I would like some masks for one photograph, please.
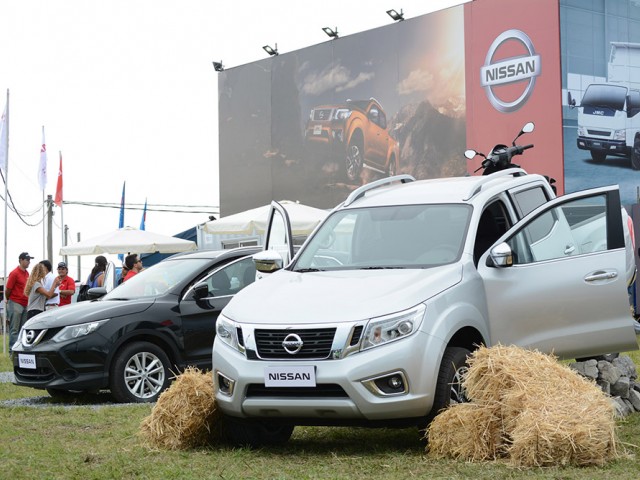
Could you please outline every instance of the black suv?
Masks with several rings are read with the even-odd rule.
[[[251,255],[262,249],[256,246],[223,251],[204,251],[175,255],[139,273],[98,300],[74,304],[45,312],[29,320],[21,330],[12,355],[16,385],[48,390],[51,396],[67,396],[71,394],[109,389],[116,400],[122,402],[153,402],[168,385],[172,376],[190,365],[205,369],[211,369],[211,354],[217,317],[235,293],[255,280],[255,267]]]

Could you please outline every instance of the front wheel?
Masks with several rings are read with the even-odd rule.
[[[603,163],[606,157],[606,153],[601,151],[596,151],[592,150],[590,151],[592,160],[597,163]]]
[[[634,170],[640,170],[640,136],[636,136],[634,140],[634,143],[633,148],[631,154],[631,165]]]
[[[423,428],[430,423],[441,410],[447,407],[451,404],[459,403],[463,403],[467,401],[466,395],[462,383],[464,375],[468,368],[467,359],[471,352],[468,349],[460,347],[446,347],[441,363],[436,385],[433,405],[431,411],[426,418],[426,425],[421,425]]]
[[[395,157],[392,157],[389,162],[388,171],[388,177],[391,177],[396,176],[397,172],[397,164]]]
[[[164,351],[156,345],[148,342],[137,342],[125,346],[116,355],[110,373],[110,387],[112,395],[119,403],[140,403],[155,402],[161,393],[168,387],[170,378],[170,361]]]
[[[363,164],[363,160],[364,148],[361,140],[357,139],[352,139],[348,147],[345,163],[346,175],[349,181],[354,181],[359,177]]]
[[[248,446],[253,448],[270,445],[281,445],[287,442],[290,438],[295,426],[287,424],[283,425],[264,423],[252,422],[237,418],[228,416],[223,417],[225,435],[228,442],[235,446]]]

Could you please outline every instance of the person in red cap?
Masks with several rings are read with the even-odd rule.
[[[28,268],[32,257],[26,251],[19,254],[19,265],[10,273],[5,286],[5,292],[7,315],[9,322],[10,337],[9,342],[10,352],[18,336],[20,329],[27,319],[27,311],[28,297],[23,293],[29,276]]]

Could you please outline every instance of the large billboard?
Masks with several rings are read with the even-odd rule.
[[[298,201],[321,208],[332,208],[360,185],[393,173],[408,173],[419,179],[474,174],[482,159],[466,160],[463,154],[468,147],[487,154],[496,143],[510,144],[525,122],[534,121],[536,130],[525,138],[536,146],[516,160],[526,171],[555,177],[559,193],[611,183],[621,183],[624,203],[635,202],[635,171],[629,154],[634,146],[606,156],[578,147],[579,120],[593,110],[604,111],[599,128],[590,128],[602,134],[607,117],[619,118],[623,126],[611,128],[611,136],[629,135],[633,128],[635,90],[624,90],[632,103],[613,110],[583,107],[586,88],[590,83],[611,83],[614,66],[619,83],[634,87],[640,39],[640,9],[638,0],[607,0],[596,2],[573,0],[476,0],[466,4],[231,69],[219,74],[220,195],[222,216],[279,200]],[[567,93],[571,91],[575,106],[570,107]],[[603,106],[596,95],[596,107]]]

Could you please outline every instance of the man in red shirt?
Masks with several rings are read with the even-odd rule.
[[[9,319],[10,341],[9,346],[11,351],[13,345],[17,340],[20,329],[26,321],[27,313],[28,297],[23,293],[29,276],[28,269],[32,257],[26,252],[22,252],[19,256],[19,265],[10,273],[5,286],[5,291],[7,318]]]
[[[68,265],[64,262],[59,262],[57,268],[58,275],[61,280],[59,287],[59,305],[60,307],[71,304],[71,299],[75,292],[75,280],[68,276]]]

